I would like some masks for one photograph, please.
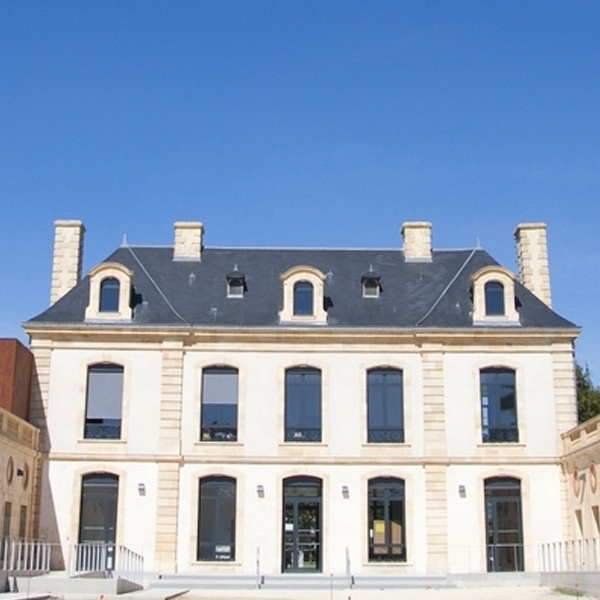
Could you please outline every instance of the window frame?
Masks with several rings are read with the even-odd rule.
[[[212,365],[203,367],[201,377],[200,412],[200,442],[217,442],[230,443],[238,441],[239,433],[239,369],[229,365]],[[235,402],[224,402],[221,400],[217,402],[206,402],[206,396],[210,387],[211,389],[211,394],[216,393],[212,391],[213,386],[208,384],[208,379],[214,377],[227,375],[231,376],[235,375]],[[210,427],[205,422],[206,410],[208,406],[227,405],[231,405],[235,405],[233,427],[225,427],[222,425],[215,427]],[[223,431],[213,433],[212,429],[219,429]]]
[[[113,313],[118,312],[120,299],[121,287],[119,280],[114,277],[104,277],[100,283],[99,306],[98,311],[101,313]]]
[[[208,475],[198,479],[198,501],[197,524],[196,557],[197,562],[234,562],[236,554],[237,502],[237,482],[235,478],[223,475]],[[223,511],[229,511],[225,516],[225,522],[229,516],[231,530],[228,534],[220,529],[223,524],[221,517]],[[216,498],[213,516],[209,514],[204,521],[202,516],[210,511],[205,503],[214,498]],[[202,547],[212,548],[212,559],[205,554]],[[217,490],[213,497],[207,493],[203,494],[203,486],[206,493],[213,488]],[[233,498],[229,503],[225,500]],[[205,537],[208,533],[212,534]]]
[[[132,297],[134,272],[119,263],[113,262],[99,264],[89,272],[89,302],[85,312],[85,321],[89,322],[116,321],[130,322],[133,318]],[[116,310],[103,310],[102,301],[103,292],[102,287],[103,283],[114,278],[119,283],[118,298],[118,305]]]
[[[405,443],[404,390],[404,374],[402,370],[396,367],[384,366],[369,368],[366,373],[367,430],[367,443],[389,443],[400,444]],[[381,383],[381,399],[382,403],[381,410],[384,421],[388,422],[390,413],[394,410],[393,403],[398,402],[399,421],[393,425],[374,426],[376,405],[374,406],[377,399],[373,388],[378,382],[374,380],[379,376],[383,376],[384,380]],[[398,388],[400,394],[396,397],[391,397],[393,384],[386,381],[388,377],[393,375],[399,377]]]
[[[293,288],[293,315],[296,317],[301,317],[312,316],[314,313],[314,304],[315,300],[314,293],[314,286],[308,281],[304,280],[295,281]]]
[[[280,276],[283,284],[283,304],[282,309],[279,313],[279,317],[280,323],[285,324],[327,325],[327,313],[325,306],[324,284],[327,278],[322,272],[313,267],[305,265],[301,265],[291,268]],[[312,312],[308,313],[299,314],[295,312],[295,296],[296,284],[303,282],[312,285]]]
[[[516,307],[517,303],[515,292],[515,275],[505,268],[498,265],[489,265],[479,270],[471,276],[473,309],[472,315],[473,325],[491,326],[489,325],[520,325],[520,318]],[[504,312],[500,314],[489,314],[487,310],[486,285],[491,282],[495,282],[503,287],[503,294]]]
[[[479,369],[479,396],[481,419],[481,440],[482,444],[511,443],[519,443],[520,436],[518,410],[517,381],[517,370],[504,366],[491,366]],[[508,426],[504,426],[503,419],[510,418],[510,413],[502,416],[502,412],[511,409],[502,407],[502,402],[507,397],[502,395],[501,389],[508,384],[502,383],[501,378],[508,375],[512,376],[512,407],[514,423]]]
[[[83,430],[83,439],[96,441],[113,440],[122,440],[123,430],[123,408],[125,368],[120,364],[108,362],[88,364],[86,371],[86,389],[85,406]],[[109,417],[95,416],[94,414],[98,409],[98,403],[102,400],[92,399],[94,406],[90,405],[90,394],[100,394],[101,390],[91,392],[91,389],[105,385],[107,383],[89,385],[91,380],[96,378],[92,374],[102,372],[112,373],[115,374],[120,373],[120,398],[118,398],[118,402],[120,409],[118,418],[114,417]],[[104,431],[106,435],[95,435],[91,432],[101,433],[103,427],[107,427]],[[116,396],[110,400],[114,404],[117,400]],[[103,421],[115,421],[115,423],[109,424]]]
[[[367,561],[372,564],[391,563],[407,563],[406,524],[406,483],[404,479],[393,477],[376,477],[368,480],[367,487]],[[394,541],[394,523],[400,527],[400,541]],[[377,533],[383,534],[384,538],[382,542],[375,542]],[[394,508],[399,514],[400,522],[393,520]],[[383,524],[381,524],[382,519],[375,519],[376,513],[383,512]],[[374,492],[383,491],[382,498]],[[401,505],[392,508],[392,503]],[[376,511],[375,503],[379,505]],[[377,548],[383,552],[376,552]]]
[[[323,404],[322,389],[323,385],[321,368],[307,366],[286,368],[284,378],[284,443],[321,443],[323,435]],[[318,405],[317,427],[311,425],[310,421],[315,412],[312,404]],[[294,381],[299,374],[303,383],[296,386]],[[296,423],[292,422],[298,412],[301,419]],[[315,381],[310,381],[308,377],[314,377]]]
[[[504,316],[506,312],[504,293],[504,285],[500,282],[496,280],[489,280],[484,285],[485,311],[486,317],[493,317]]]

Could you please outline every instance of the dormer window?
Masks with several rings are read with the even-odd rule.
[[[380,286],[380,276],[374,271],[372,265],[368,272],[364,274],[361,278],[362,288],[362,296],[365,298],[376,298],[380,296],[381,287]]]
[[[130,321],[132,317],[131,301],[133,272],[118,263],[103,263],[92,270],[89,274],[90,286],[89,303],[86,309],[85,316],[86,321],[98,320],[123,321]]]
[[[327,313],[324,307],[324,284],[326,277],[322,272],[312,266],[298,266],[290,269],[281,275],[283,286],[283,307],[279,314],[281,324],[282,323],[327,324]]]
[[[100,293],[99,312],[117,312],[119,307],[120,284],[117,278],[110,277],[103,280],[100,285]]]
[[[243,274],[239,271],[236,264],[233,271],[227,275],[227,298],[243,298],[245,290],[245,278]]]
[[[473,292],[473,323],[477,325],[510,325],[519,324],[519,315],[516,309],[514,275],[507,269],[498,265],[491,265],[481,269],[472,276]]]
[[[484,285],[485,293],[485,312],[486,316],[494,316],[505,315],[504,287],[499,281],[489,281]]]
[[[307,281],[299,281],[294,286],[294,304],[293,313],[295,316],[302,315],[313,315],[313,287],[311,283]]]

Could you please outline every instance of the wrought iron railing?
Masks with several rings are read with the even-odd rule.
[[[142,585],[143,583],[144,561],[143,557],[124,546],[109,543],[89,542],[73,545],[70,550],[68,572],[71,577],[80,576],[87,573],[100,573],[108,577],[118,577]]]
[[[45,573],[50,571],[51,557],[51,544],[35,540],[0,538],[0,571],[6,571],[12,573],[18,572],[35,573]]]
[[[546,543],[540,545],[540,560],[541,570],[545,572],[550,572],[595,571],[600,570],[600,538],[590,538],[578,540]]]
[[[285,442],[321,442],[321,428],[297,428],[285,428]]]
[[[519,441],[519,435],[518,428],[514,427],[506,428],[498,428],[484,427],[482,434],[483,442],[496,443],[510,442],[515,443]]]
[[[368,443],[404,443],[404,429],[396,428],[369,428],[368,433]]]
[[[487,549],[488,571],[493,572],[516,571],[524,571],[524,553],[523,544],[511,543],[500,543],[498,544],[488,544]]]

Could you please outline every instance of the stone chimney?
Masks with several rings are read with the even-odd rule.
[[[54,222],[55,229],[51,292],[50,301],[52,305],[69,291],[80,281],[81,277],[83,250],[83,243],[85,228],[82,222],[77,220],[58,220]]]
[[[174,224],[175,234],[173,260],[197,261],[201,260],[202,246],[202,240],[204,229],[202,222],[177,222]]]
[[[400,231],[403,237],[403,249],[406,262],[430,262],[432,258],[431,229],[432,225],[430,222],[404,222]]]
[[[547,247],[546,224],[542,223],[523,223],[518,225],[514,233],[517,247],[517,257],[520,282],[551,308],[551,293]]]

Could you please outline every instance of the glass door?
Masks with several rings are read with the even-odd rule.
[[[291,478],[284,481],[283,539],[283,557],[282,572],[319,572],[321,568],[321,484],[320,480],[313,478]]]

